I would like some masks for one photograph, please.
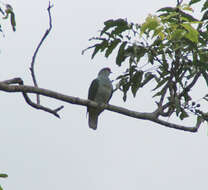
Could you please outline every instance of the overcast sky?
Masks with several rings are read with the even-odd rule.
[[[0,171],[9,174],[8,179],[0,179],[0,184],[7,190],[63,190],[67,189],[80,190],[147,190],[151,189],[166,190],[185,189],[194,190],[198,189],[203,190],[207,188],[208,159],[207,149],[208,145],[207,128],[205,124],[196,134],[166,128],[151,122],[134,119],[111,112],[106,111],[100,116],[97,131],[93,131],[88,128],[85,107],[64,103],[46,98],[41,98],[42,103],[53,108],[64,105],[64,109],[60,112],[61,120],[47,113],[33,109],[25,103],[21,94],[10,94],[1,92],[0,107],[1,118],[0,127]],[[126,18],[131,21],[141,23],[149,13],[153,13],[158,9],[165,6],[175,6],[175,0],[140,1],[136,0],[121,1],[117,0],[108,0],[104,1],[88,0],[64,1],[59,0],[52,2],[55,6],[52,10],[53,26],[52,32],[42,47],[37,58],[35,68],[38,82],[40,87],[50,89],[65,94],[86,99],[90,82],[97,76],[97,72],[103,67],[109,66],[113,71],[112,79],[121,71],[115,64],[115,56],[108,59],[98,55],[94,60],[90,60],[91,52],[81,55],[81,51],[89,45],[88,39],[97,33],[102,26],[104,21],[113,18]],[[48,0],[27,1],[29,0],[9,1],[3,1],[12,5],[16,14],[17,30],[14,34],[9,26],[5,26],[5,38],[0,33],[0,58],[1,62],[0,81],[16,77],[22,77],[26,83],[31,86],[32,82],[29,69],[31,60],[34,50],[48,26],[48,15],[46,9],[48,5]],[[152,111],[152,102],[150,93],[145,90],[141,89],[136,99],[131,98],[124,104],[122,100],[122,94],[118,92],[113,97],[110,103],[139,111]],[[204,92],[208,89],[200,89]],[[192,122],[187,123],[192,126]]]

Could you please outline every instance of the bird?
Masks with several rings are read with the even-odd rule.
[[[113,90],[113,86],[111,80],[109,79],[109,75],[112,73],[110,68],[106,67],[106,68],[101,69],[98,74],[97,78],[93,80],[90,86],[88,93],[88,99],[96,102],[99,104],[106,103],[104,104],[108,103],[112,96]],[[88,123],[90,128],[95,130],[97,129],[98,117],[101,112],[105,109],[101,108],[94,108],[89,106],[87,107],[88,119]]]

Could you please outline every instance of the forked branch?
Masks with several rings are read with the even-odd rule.
[[[63,106],[61,106],[55,109],[54,110],[47,107],[43,106],[39,104],[34,103],[29,97],[26,92],[22,91],[23,96],[26,102],[32,107],[36,109],[42,110],[50,113],[59,118],[61,117],[59,116],[58,111],[59,111],[65,107]],[[24,85],[24,83],[22,79],[20,78],[16,78],[12,79],[4,81],[2,82],[8,85],[15,84]],[[37,95],[39,95],[38,93]]]

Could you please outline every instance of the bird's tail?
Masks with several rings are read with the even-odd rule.
[[[98,115],[99,114],[89,113],[89,120],[88,121],[89,127],[95,130],[97,129]]]

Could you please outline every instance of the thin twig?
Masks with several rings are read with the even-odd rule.
[[[54,6],[52,5],[51,4],[49,0],[49,5],[47,9],[49,17],[49,27],[46,31],[38,45],[33,55],[30,69],[33,82],[35,87],[39,87],[38,86],[35,74],[34,67],[35,62],[36,58],[37,55],[41,46],[46,38],[49,34],[52,28],[52,21],[50,9]],[[37,96],[37,104],[40,104],[40,97],[38,93]]]

